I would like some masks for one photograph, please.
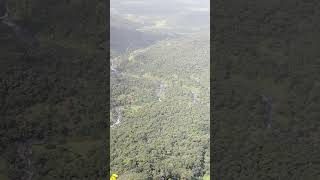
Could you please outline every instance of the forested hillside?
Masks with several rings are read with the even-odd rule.
[[[193,35],[161,41],[153,45],[123,54],[111,58],[111,143],[111,172],[119,173],[119,179],[188,179],[192,178],[201,179],[209,176],[209,77],[209,34],[201,34]]]
[[[73,0],[63,1],[41,0],[10,0],[1,1],[0,5],[7,2],[8,9],[1,8],[1,17],[6,10],[7,16],[0,19],[0,123],[0,179],[24,180],[77,179],[105,179],[107,158],[105,150],[106,128],[105,116],[107,97],[105,90],[106,72],[105,60],[107,48],[105,43],[107,26],[106,21],[107,16],[105,1],[95,0]]]
[[[146,32],[141,32],[136,30],[129,26],[130,27],[122,26],[117,26],[111,25],[110,30],[110,45],[112,48],[112,50],[122,53],[126,51],[145,47],[149,45],[151,45],[157,41],[160,40],[164,39],[168,37],[168,35],[156,33]]]
[[[212,35],[213,43],[212,52],[213,64],[212,73],[214,77],[213,87],[214,111],[213,119],[214,123],[213,132],[214,136],[212,140],[213,164],[212,172],[214,179],[225,179],[246,180],[250,179],[269,180],[277,179],[286,180],[311,180],[320,179],[320,175],[319,114],[319,45],[320,41],[319,30],[319,1],[310,0],[306,1],[295,0],[273,1],[249,1],[245,0],[229,1],[216,1],[213,11],[215,27]]]

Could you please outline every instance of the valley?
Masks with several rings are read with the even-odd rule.
[[[111,136],[111,172],[117,172],[122,177],[140,177],[158,179],[164,178],[183,179],[192,177],[201,179],[209,174],[209,67],[209,34],[200,33],[186,36],[159,41],[153,45],[122,54],[111,58],[111,112],[110,118]],[[118,111],[121,106],[123,111]]]

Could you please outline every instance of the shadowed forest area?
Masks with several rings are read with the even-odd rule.
[[[107,124],[105,120],[106,103],[108,96],[105,91],[106,79],[105,73],[107,68],[105,60],[107,50],[106,46],[107,18],[106,2],[99,0],[68,0],[64,1],[48,0],[0,0],[0,63],[0,179],[24,180],[75,179],[105,179],[106,173],[107,154],[105,150],[106,130]]]
[[[210,10],[213,16],[212,43],[212,53],[213,67],[211,72],[213,80],[213,99],[214,107],[211,145],[213,162],[211,171],[215,179],[229,179],[246,180],[250,179],[269,180],[282,179],[299,180],[306,179],[311,180],[320,179],[320,152],[319,135],[320,129],[319,94],[320,82],[319,59],[320,55],[319,12],[320,2],[311,0],[305,1],[296,0],[274,1],[258,1],[238,0],[236,1],[215,1],[214,8]]]

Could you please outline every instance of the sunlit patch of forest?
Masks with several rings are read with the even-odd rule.
[[[201,179],[209,176],[209,118],[210,114],[209,109],[209,36],[205,34],[201,34],[160,41],[152,46],[111,57],[114,72],[111,76],[111,157],[111,171],[120,174],[119,179],[170,179],[188,179],[192,178]],[[116,111],[117,107],[121,107],[121,111]]]

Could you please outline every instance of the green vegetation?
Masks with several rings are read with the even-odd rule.
[[[255,179],[264,180],[279,179],[283,180],[320,179],[319,132],[320,123],[319,118],[319,88],[319,35],[318,24],[319,16],[315,13],[320,5],[319,1],[303,1],[295,0],[273,1],[249,1],[245,0],[233,1],[215,1],[213,12],[215,28],[212,38],[214,43],[212,56],[214,65],[212,71],[214,75],[213,90],[214,105],[213,128],[214,137],[212,145],[213,166],[212,170],[214,179],[233,179],[242,180]]]
[[[209,36],[205,34],[200,34],[162,41],[148,47],[123,54],[118,57],[113,57],[116,71],[111,77],[111,97],[113,117],[110,124],[116,124],[119,114],[114,111],[118,107],[122,107],[120,123],[111,127],[111,172],[117,172],[119,179],[200,179],[208,179],[209,169],[209,79]]]
[[[106,51],[105,47],[106,33],[106,16],[105,1],[97,0],[73,0],[63,1],[41,0],[8,0],[9,17],[23,30],[30,32],[19,34],[4,23],[0,22],[0,59],[1,63],[0,70],[0,128],[0,160],[0,179],[7,177],[14,180],[27,179],[41,180],[52,179],[105,179],[107,159],[105,140],[107,138],[106,131],[105,113],[106,109],[105,105],[108,97],[105,87],[106,81],[105,71],[107,67],[105,63]],[[36,43],[30,43],[22,40],[27,37]]]
[[[7,161],[3,158],[5,157],[0,157],[0,179],[3,180],[8,180],[8,174]]]

